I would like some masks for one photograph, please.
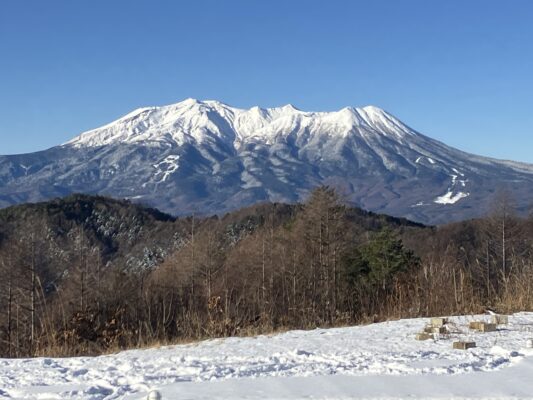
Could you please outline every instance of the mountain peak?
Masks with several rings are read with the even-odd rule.
[[[389,120],[393,119],[397,122],[401,122],[392,115],[383,109],[379,107],[372,105],[368,105],[361,108],[358,108],[357,111],[367,117],[369,120],[374,121],[386,119]]]
[[[118,143],[166,142],[182,144],[186,142],[201,142],[206,139],[207,133],[216,137],[241,141],[251,137],[255,140],[262,137],[268,143],[280,135],[287,135],[302,128],[302,123],[318,127],[327,125],[334,131],[346,136],[355,129],[368,129],[373,132],[387,135],[392,133],[399,138],[412,131],[398,120],[380,108],[373,106],[367,106],[362,108],[346,107],[336,112],[308,112],[302,111],[290,103],[283,106],[263,109],[257,106],[247,109],[236,108],[216,100],[202,100],[188,98],[180,102],[164,106],[139,108],[105,126],[83,133],[65,144],[77,147],[95,147]],[[232,142],[227,144],[233,146]]]
[[[378,114],[388,114],[385,110],[379,107],[372,105],[368,105],[361,108],[366,111],[366,112]]]
[[[178,104],[187,105],[197,104],[201,102],[197,99],[193,98],[186,98],[186,99],[180,102],[176,103],[178,106]]]
[[[280,108],[284,109],[282,110],[293,111],[302,111],[293,105],[294,104],[289,103]]]

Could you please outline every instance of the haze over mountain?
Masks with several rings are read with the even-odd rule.
[[[439,223],[479,216],[488,211],[494,193],[503,186],[512,193],[521,209],[526,209],[533,194],[533,165],[472,155],[450,147],[417,132],[387,112],[377,107],[345,108],[335,112],[306,112],[289,105],[276,108],[238,109],[219,102],[188,99],[176,104],[138,109],[107,125],[81,134],[65,144],[47,150],[29,154],[0,156],[0,206],[43,200],[76,192],[108,195],[144,203],[175,215],[220,213],[261,201],[292,202],[303,200],[314,187],[325,184],[337,187],[349,201],[363,208],[428,223]]]

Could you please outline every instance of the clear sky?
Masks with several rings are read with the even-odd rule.
[[[77,1],[68,0],[13,0],[0,3],[0,154],[31,152],[63,143],[83,131],[103,125],[138,107],[173,103],[189,97],[219,100],[238,107],[293,105],[304,110],[335,110],[347,106],[375,105],[384,108],[417,130],[466,151],[502,158],[533,162],[533,0],[449,0],[444,1],[408,0],[337,1],[259,0],[138,1],[134,0]]]

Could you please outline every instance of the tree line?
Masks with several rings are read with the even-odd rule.
[[[366,212],[346,206],[338,194],[328,186],[313,191],[306,203],[301,205],[266,204],[241,210],[224,217],[191,217],[174,219],[117,204],[120,213],[110,214],[108,200],[99,198],[99,205],[92,208],[93,200],[76,198],[54,207],[54,219],[50,218],[50,207],[29,214],[3,213],[0,237],[0,357],[48,355],[98,354],[119,349],[223,336],[255,334],[287,329],[335,326],[384,320],[394,318],[480,312],[488,306],[505,312],[530,309],[533,305],[533,218],[516,216],[509,194],[501,193],[495,198],[493,211],[486,218],[435,227],[427,227],[404,220]]]

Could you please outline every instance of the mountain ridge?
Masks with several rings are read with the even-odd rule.
[[[525,210],[533,193],[533,165],[473,155],[453,148],[416,131],[391,114],[375,106],[345,107],[337,111],[323,112],[302,111],[289,104],[281,107],[240,109],[214,100],[187,99],[181,102],[164,106],[139,108],[104,126],[84,132],[64,144],[41,152],[12,156],[0,156],[0,205],[4,206],[21,202],[43,200],[76,192],[122,197],[145,203],[175,215],[224,212],[261,201],[286,202],[301,202],[314,187],[324,184],[337,187],[351,203],[369,210],[433,224],[481,216],[490,209],[490,199],[499,188],[506,187],[516,198],[519,209]]]
[[[287,122],[286,118],[307,119],[319,118],[334,124],[345,124],[345,128],[349,129],[353,125],[365,125],[370,128],[375,121],[379,121],[383,124],[387,122],[401,126],[403,124],[389,113],[375,106],[366,106],[361,108],[345,107],[337,111],[326,112],[308,111],[303,111],[289,104],[280,107],[264,108],[256,106],[247,109],[237,108],[215,100],[202,101],[190,98],[181,102],[164,106],[141,107],[112,122],[101,127],[84,132],[62,145],[87,146],[98,146],[110,144],[114,141],[121,141],[130,142],[137,137],[144,139],[139,133],[143,133],[135,123],[145,123],[144,128],[149,130],[150,127],[146,125],[147,121],[151,122],[155,119],[160,125],[175,124],[176,120],[187,119],[191,120],[199,114],[217,113],[219,117],[226,118],[230,128],[238,132],[237,139],[243,140],[252,136],[258,136],[258,132],[265,128],[267,124]],[[128,136],[121,135],[102,137],[97,133],[114,128],[134,129],[134,135]],[[191,124],[187,126],[174,126],[174,128],[191,128]],[[144,119],[137,121],[142,114],[146,114]],[[405,126],[404,131],[409,134],[409,130]],[[162,136],[164,132],[153,132]],[[148,139],[154,139],[154,134]]]

